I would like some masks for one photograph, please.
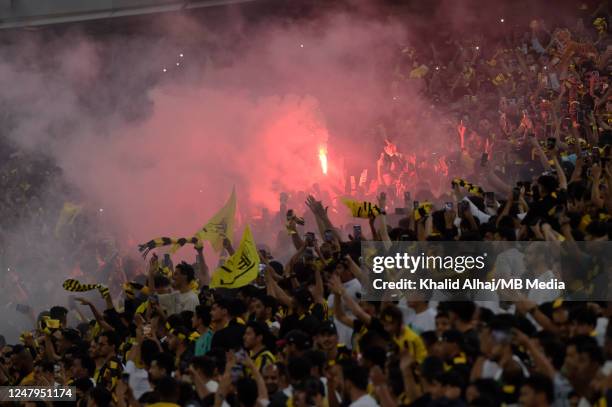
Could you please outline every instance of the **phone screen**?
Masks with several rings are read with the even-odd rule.
[[[488,161],[488,153],[484,151],[481,157],[481,166],[486,166],[486,165]]]
[[[354,224],[353,229],[354,238],[358,240],[361,238],[361,225],[355,225]]]
[[[411,200],[411,195],[410,191],[406,191],[405,193],[404,191],[404,201],[406,207]]]

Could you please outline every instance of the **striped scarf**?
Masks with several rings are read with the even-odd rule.
[[[84,284],[75,279],[66,279],[62,285],[65,290],[72,292],[85,292],[94,290],[98,289],[102,297],[106,299],[110,294],[109,288],[102,284]]]
[[[162,237],[151,240],[145,243],[138,246],[138,251],[143,255],[144,259],[152,249],[159,247],[172,246],[171,253],[177,250],[181,247],[188,243],[192,244],[196,247],[203,247],[203,242],[196,236],[188,238],[180,238]]]
[[[484,194],[484,189],[481,187],[477,185],[471,183],[463,179],[459,178],[455,178],[451,181],[453,186],[457,185],[461,187],[465,187],[467,189],[468,193],[478,196],[483,196]]]

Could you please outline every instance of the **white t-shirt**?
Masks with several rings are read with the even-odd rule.
[[[435,318],[437,314],[437,310],[429,307],[426,310],[420,313],[415,313],[411,315],[408,322],[409,326],[416,332],[420,334],[427,331],[435,331]]]
[[[349,348],[351,348],[351,339],[353,330],[351,327],[347,326],[336,320],[335,322],[338,334],[339,343],[344,343]],[[358,279],[354,278],[344,283],[343,284],[346,294],[355,300],[358,301],[358,300],[355,294],[359,292],[360,293],[362,292],[362,288],[361,284]],[[328,306],[330,310],[333,309],[334,300],[334,296],[332,293],[328,298]],[[352,317],[353,315],[350,309],[349,309],[343,304],[344,310],[347,316]]]
[[[555,300],[561,295],[561,291],[556,289],[543,290],[539,289],[532,288],[528,293],[528,299],[535,302],[536,304],[540,305],[546,302],[550,302]],[[535,278],[541,282],[547,282],[555,279],[554,273],[550,270],[549,270]]]
[[[374,398],[368,394],[366,394],[354,401],[350,404],[350,407],[378,407],[378,404]]]
[[[159,301],[161,306],[168,315],[179,313],[186,310],[194,312],[196,307],[199,303],[198,295],[192,290],[187,291],[189,292],[181,293],[176,291],[166,294],[159,294]]]
[[[133,392],[134,398],[139,399],[143,394],[152,390],[149,383],[148,378],[148,372],[144,369],[138,368],[132,360],[128,360],[125,366],[124,371],[129,374],[129,385]]]
[[[486,359],[483,364],[480,378],[485,379],[489,379],[500,380],[503,373],[503,370],[499,364],[493,361]],[[517,363],[520,367],[522,371],[524,377],[529,377],[529,371],[525,365],[519,357],[513,354],[512,360]]]
[[[186,311],[190,311],[195,312],[196,307],[200,304],[199,299],[197,293],[192,290],[186,291],[188,292],[178,294],[178,312]]]

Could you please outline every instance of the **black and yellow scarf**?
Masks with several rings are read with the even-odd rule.
[[[461,187],[463,187],[467,189],[468,193],[478,196],[483,196],[484,194],[484,189],[481,187],[465,180],[460,178],[454,178],[452,181],[452,186],[457,185]]]
[[[173,246],[174,251],[188,243],[192,244],[197,247],[203,247],[203,242],[196,236],[188,238],[180,238],[162,237],[151,240],[143,244],[138,245],[138,251],[143,255],[144,259],[152,249],[159,247],[169,246]]]
[[[108,287],[102,284],[84,284],[75,279],[66,279],[62,285],[65,290],[72,292],[85,292],[95,290],[99,290],[103,298],[107,298],[110,294],[110,291]]]

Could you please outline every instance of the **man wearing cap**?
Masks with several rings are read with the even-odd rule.
[[[283,347],[283,352],[286,358],[296,357],[303,356],[304,352],[311,348],[312,344],[311,338],[304,332],[299,330],[293,330],[288,332],[284,339],[278,344]]]
[[[320,326],[315,337],[315,344],[317,349],[325,353],[329,365],[334,364],[343,360],[350,359],[351,353],[349,349],[343,344],[339,343],[336,325],[331,321],[324,321]]]

